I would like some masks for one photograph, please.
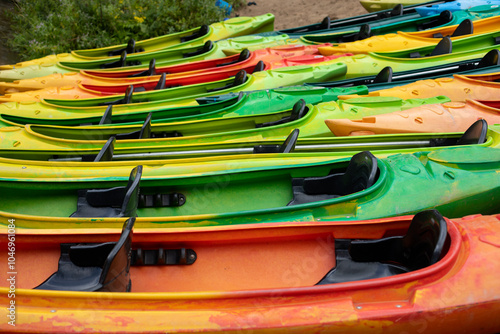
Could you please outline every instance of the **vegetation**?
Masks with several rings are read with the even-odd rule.
[[[149,38],[189,29],[205,24],[209,24],[223,20],[225,16],[224,10],[214,5],[216,0],[84,0],[17,0],[16,5],[16,10],[10,13],[12,35],[7,44],[21,56],[23,60],[36,58],[52,54],[66,52],[70,50],[92,48],[125,43],[132,37],[136,40]],[[241,6],[242,0],[225,0],[234,6]]]

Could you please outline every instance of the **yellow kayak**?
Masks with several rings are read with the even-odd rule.
[[[362,40],[345,43],[338,43],[331,46],[323,46],[318,48],[320,53],[324,55],[329,55],[348,52],[357,54],[357,53],[380,52],[415,49],[416,48],[433,47],[439,43],[444,36],[449,36],[452,41],[463,39],[463,38],[497,32],[500,30],[500,15],[472,22],[468,19],[461,22],[461,24],[416,32],[401,32],[375,36]]]
[[[274,27],[274,14],[265,14],[254,17],[238,17],[209,25],[206,25],[185,31],[161,36],[136,42],[106,47],[93,49],[81,50],[75,50],[68,53],[64,53],[48,56],[11,65],[1,65],[0,70],[12,69],[34,65],[44,65],[55,64],[58,62],[94,60],[103,59],[120,55],[122,51],[127,51],[127,53],[144,53],[156,51],[169,48],[170,49],[202,44],[209,40],[216,41],[228,38],[264,32],[273,31]]]

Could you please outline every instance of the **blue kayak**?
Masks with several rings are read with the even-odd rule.
[[[485,5],[500,5],[500,0],[462,0],[458,1],[454,1],[437,4],[430,5],[426,6],[422,6],[414,8],[421,17],[436,15],[439,14],[443,11],[447,10],[451,12],[459,11],[469,9],[476,6]]]

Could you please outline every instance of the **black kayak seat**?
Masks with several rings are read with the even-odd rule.
[[[96,291],[115,292],[129,292],[131,287],[130,273],[132,233],[135,220],[135,216],[126,220],[123,226],[119,240],[116,242],[111,242],[96,244],[61,244],[61,253],[58,265],[58,270],[35,289],[49,290],[80,291],[92,292]]]
[[[116,140],[115,137],[110,137],[97,155],[94,160],[94,162],[109,161],[111,161],[113,157],[114,149],[114,145]]]
[[[129,77],[134,77],[151,76],[156,75],[156,62],[155,58],[154,58],[150,60],[149,65],[147,70],[141,72],[128,76]]]
[[[368,24],[364,24],[362,25],[361,25],[358,32],[349,34],[346,34],[342,36],[338,39],[338,43],[344,43],[367,39],[373,35],[371,28]]]
[[[158,82],[153,90],[158,90],[165,89],[166,87],[166,73],[162,73],[158,81]],[[147,89],[143,86],[142,86],[134,89],[134,92],[145,92],[146,90]]]
[[[127,133],[121,133],[115,134],[112,136],[115,136],[117,140],[132,139],[142,139],[151,138],[151,128],[152,112],[150,112],[146,118],[141,128],[141,129]]]
[[[102,125],[111,124],[112,122],[112,105],[109,105],[106,109],[98,124],[98,125]]]
[[[234,61],[218,64],[217,63],[216,67],[220,67],[235,64],[240,63],[246,60],[250,57],[251,54],[249,50],[247,49],[243,49],[240,54],[238,58],[239,59],[234,60]]]
[[[253,70],[252,73],[260,72],[261,71],[265,70],[265,64],[261,59],[256,65]]]
[[[214,45],[212,41],[208,40],[210,41],[205,42],[205,43],[201,48],[191,52],[183,53],[183,58],[187,58],[192,57],[206,53],[213,49]]]
[[[377,13],[376,14],[377,19],[381,19],[399,16],[402,16],[404,11],[404,8],[402,4],[398,4],[390,10],[385,11],[381,11]]]
[[[428,57],[441,55],[448,54],[452,53],[452,42],[449,36],[442,38],[429,55],[426,56],[430,56]],[[420,52],[417,51],[415,52],[410,53],[409,57],[412,58],[420,58],[421,56]]]
[[[454,31],[449,37],[453,37],[462,36],[470,34],[473,34],[473,25],[472,20],[468,19],[466,19],[460,23]],[[435,33],[437,34],[433,34],[433,38],[441,38],[446,37],[441,33]]]
[[[353,240],[343,239],[335,240],[336,266],[316,284],[318,285],[348,282],[387,277],[422,269],[438,262],[444,255],[446,251],[447,231],[447,225],[445,220],[437,210],[426,210],[415,215],[405,236],[388,237],[376,240]]]
[[[254,146],[253,152],[254,154],[269,153],[289,153],[293,151],[296,145],[299,135],[300,131],[297,127],[297,129],[292,130],[292,131],[281,145],[258,145]]]
[[[377,75],[373,81],[373,83],[388,83],[392,82],[393,74],[393,70],[390,66],[386,66],[388,67],[383,68]]]
[[[500,50],[496,49],[493,49],[488,52],[479,62],[476,67],[477,69],[491,66],[500,65]]]
[[[302,118],[303,117],[308,113],[309,109],[306,105],[306,103],[304,99],[300,99],[299,101],[295,103],[291,111],[290,116],[286,116],[278,120],[264,123],[260,123],[256,124],[256,128],[260,128],[278,125],[288,123]]]
[[[125,51],[129,54],[141,52],[145,52],[144,48],[136,48],[136,43],[134,39],[132,37],[128,42],[126,47],[116,50],[108,52],[108,56],[115,56],[119,55],[124,51]]]
[[[430,140],[430,146],[433,147],[442,146],[477,145],[486,142],[487,136],[488,126],[486,120],[481,119],[474,122],[463,134],[460,138],[434,138]]]
[[[239,86],[246,82],[247,80],[247,74],[245,70],[240,70],[235,76],[234,81],[221,87],[209,89],[207,89],[207,92],[214,92],[223,90],[228,89]]]
[[[344,172],[336,173],[321,177],[292,178],[293,200],[288,203],[289,206],[314,202],[344,196],[365,190],[374,184],[378,176],[378,169],[377,160],[370,151],[363,151],[353,156]]]
[[[453,19],[453,14],[448,10],[446,10],[441,12],[438,16],[433,19],[429,20],[428,22],[424,22],[417,25],[417,31],[420,31],[429,29],[437,27],[444,25],[448,23]]]
[[[77,210],[69,217],[135,217],[136,215],[139,199],[139,189],[143,166],[139,165],[132,170],[128,182],[126,186],[103,189],[86,189],[78,190]]]
[[[104,102],[99,104],[101,106],[108,106],[125,104],[129,104],[132,102],[132,98],[134,90],[134,86],[132,85],[130,85],[126,90],[123,98],[116,100],[108,102]]]
[[[200,26],[200,29],[194,33],[190,35],[179,38],[181,43],[187,42],[206,35],[209,33],[209,26],[205,24],[205,25]]]

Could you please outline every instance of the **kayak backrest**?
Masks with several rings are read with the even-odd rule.
[[[126,104],[130,104],[132,100],[132,98],[134,91],[134,87],[133,85],[129,85],[126,90],[123,98],[116,100],[113,101],[100,103],[99,106],[108,106]]]
[[[463,35],[473,34],[473,24],[472,20],[468,19],[465,19],[459,24],[450,37],[465,36]],[[441,38],[446,37],[441,33],[435,33],[437,34],[433,34],[433,38]]]
[[[112,122],[112,105],[109,105],[106,109],[98,124],[99,125],[111,124]]]
[[[216,67],[220,67],[235,64],[240,63],[246,60],[250,57],[251,54],[249,50],[245,48],[245,49],[242,50],[238,58],[239,59],[237,59],[233,61],[219,64],[216,65]]]
[[[154,58],[150,60],[148,70],[143,71],[132,75],[127,76],[129,77],[134,77],[151,76],[156,75],[156,59]],[[166,73],[165,71],[164,73]]]
[[[201,26],[200,25],[200,29],[194,33],[190,35],[179,38],[181,43],[187,42],[200,37],[207,35],[209,32],[209,26],[205,24]]]
[[[256,128],[260,128],[279,125],[298,120],[305,116],[308,112],[309,110],[304,99],[300,99],[299,101],[295,103],[291,111],[290,116],[286,116],[278,120],[264,123],[260,123],[256,124]]]
[[[258,145],[254,146],[253,150],[253,154],[272,153],[289,153],[293,151],[296,145],[300,130],[297,128],[292,131],[281,145],[275,144],[276,145],[271,144],[265,145]]]
[[[131,287],[130,273],[132,233],[135,220],[135,216],[125,220],[119,240],[116,242],[109,242],[97,244],[61,244],[61,254],[57,271],[35,289],[52,290],[79,291],[129,292]]]
[[[159,79],[157,84],[154,89],[155,90],[161,90],[166,88],[166,73],[162,73],[162,74]]]
[[[340,196],[346,195],[361,191],[370,187],[375,183],[378,169],[377,160],[370,151],[364,151],[357,154],[352,157],[345,172],[317,178],[305,178],[303,187],[306,194],[334,194]]]
[[[386,277],[422,269],[434,264],[442,258],[447,249],[447,225],[446,221],[437,210],[427,210],[416,214],[412,220],[405,236],[388,237],[376,240],[355,240],[339,239],[335,240],[336,265],[318,284],[329,284],[356,281]]]
[[[372,36],[374,34],[371,32],[371,28],[368,24],[365,24],[361,25],[358,32],[349,34],[345,34],[342,36],[338,38],[338,42],[340,43],[355,42],[353,41],[363,40],[368,38]]]
[[[491,66],[500,65],[500,51],[497,49],[493,49],[488,52],[479,62],[476,67],[478,69],[487,67]]]
[[[111,161],[113,157],[114,147],[115,141],[116,141],[115,137],[110,137],[108,140],[97,155],[95,159],[94,158],[94,162],[107,161]]]
[[[226,86],[211,89],[207,89],[207,92],[214,92],[223,90],[239,86],[246,82],[247,80],[247,74],[245,70],[240,70],[235,76],[234,81],[231,83],[224,85]]]
[[[487,134],[488,126],[486,120],[480,119],[475,122],[467,129],[459,140],[458,140],[456,145],[464,145],[481,144],[485,142]]]
[[[183,53],[183,58],[188,58],[192,57],[206,53],[210,51],[214,48],[214,44],[213,42],[209,40],[210,41],[206,41],[204,45],[201,48],[191,52]]]
[[[118,140],[131,139],[142,139],[151,138],[151,128],[152,112],[150,112],[146,118],[140,130],[135,131],[127,133],[119,133],[114,135]]]
[[[417,25],[417,29],[418,31],[425,30],[444,25],[448,23],[453,19],[453,14],[448,10],[446,10],[441,12],[438,16],[426,22],[421,23]]]
[[[78,191],[77,210],[69,217],[135,217],[139,202],[139,195],[140,181],[142,174],[142,167],[140,164],[131,171],[127,185],[124,187],[117,187],[105,189],[84,189]]]

